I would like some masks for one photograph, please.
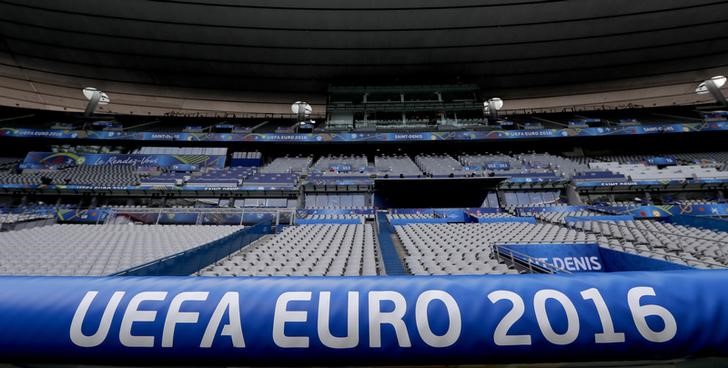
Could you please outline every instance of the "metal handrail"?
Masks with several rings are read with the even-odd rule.
[[[529,269],[529,273],[534,273],[534,267],[539,270],[541,270],[551,274],[562,273],[571,274],[570,271],[560,268],[550,263],[542,261],[523,253],[510,249],[505,249],[508,257],[505,259],[510,259],[511,262],[511,266],[515,266],[516,262],[516,255],[519,261],[526,263]],[[498,243],[492,245],[492,251],[498,259],[504,259],[503,254],[504,252],[500,248],[503,246],[513,245],[515,244],[503,243]],[[518,243],[521,244],[531,244],[529,243]],[[531,243],[534,244],[543,244],[541,243]]]

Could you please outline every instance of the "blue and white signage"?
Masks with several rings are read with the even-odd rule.
[[[498,246],[501,253],[507,255],[511,250],[516,257],[523,256],[530,257],[534,262],[553,266],[559,270],[570,272],[604,272],[605,268],[600,256],[599,246],[596,244],[509,244]]]
[[[48,362],[82,364],[150,365],[159,364],[251,365],[492,364],[505,363],[671,359],[692,356],[728,356],[728,293],[720,292],[728,282],[728,271],[673,271],[608,274],[495,276],[431,277],[274,278],[136,277],[112,278],[0,277],[0,361],[18,363]]]

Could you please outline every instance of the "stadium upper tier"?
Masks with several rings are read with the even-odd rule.
[[[21,163],[18,159],[2,158],[7,163],[0,168],[0,187],[21,189],[66,188],[95,188],[178,190],[202,190],[216,188],[232,191],[258,191],[275,190],[294,191],[301,186],[345,186],[349,185],[372,186],[375,180],[402,179],[497,178],[507,185],[546,185],[572,183],[579,189],[606,186],[629,186],[652,185],[656,183],[704,183],[719,184],[728,181],[728,152],[610,156],[562,156],[548,153],[498,154],[465,153],[461,154],[369,155],[356,154],[267,158],[258,152],[256,158],[236,158],[244,152],[235,152],[226,167],[224,155],[142,154],[89,154],[66,152],[30,152]],[[362,200],[347,200],[347,206],[361,206]],[[315,207],[330,207],[323,201]],[[518,203],[519,199],[515,197],[510,202]]]

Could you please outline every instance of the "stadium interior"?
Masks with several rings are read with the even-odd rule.
[[[111,116],[80,118],[68,113],[48,113],[8,108],[3,120],[27,130],[74,132],[105,125],[100,131],[122,134],[119,139],[87,141],[79,138],[36,137],[31,139],[4,137],[0,188],[4,205],[1,274],[100,276],[129,271],[245,231],[246,227],[270,220],[275,226],[272,232],[217,259],[183,273],[205,276],[326,276],[514,274],[537,271],[498,253],[496,245],[528,243],[589,244],[695,268],[726,268],[728,232],[675,223],[670,218],[700,211],[718,221],[727,215],[728,157],[725,132],[659,133],[653,136],[564,137],[464,142],[349,142],[345,143],[269,142],[133,141],[125,127],[141,125],[147,119]],[[591,128],[619,128],[622,124],[593,113],[566,113],[518,116],[520,120],[548,119],[553,125],[540,131],[575,125],[575,121]],[[691,107],[623,111],[634,122],[670,114],[675,125],[702,116]],[[143,126],[146,132],[184,133],[191,126],[164,121]],[[474,123],[479,131],[498,132],[503,121]],[[223,122],[201,121],[199,136],[215,131]],[[536,131],[516,122],[511,132]],[[245,120],[226,124],[231,132],[246,124]],[[702,125],[721,113],[704,113]],[[327,134],[326,125],[306,135]],[[266,134],[251,128],[247,135]],[[378,127],[376,132],[392,132],[386,127]],[[657,216],[644,208],[659,208]],[[665,122],[640,125],[664,126]]]
[[[633,301],[618,308],[582,291],[583,300],[594,300],[604,335],[616,336],[610,309],[618,320],[636,321],[626,333],[649,341],[599,350],[606,337],[584,338],[558,343],[570,335],[573,321],[558,289],[562,278],[589,285],[593,273],[611,287],[631,276],[646,285],[664,275],[698,275],[728,283],[728,105],[725,89],[728,1],[0,1],[0,285],[23,285],[24,279],[50,289],[56,280],[120,282],[114,294],[100,286],[74,302],[70,339],[75,344],[64,359],[68,327],[58,345],[53,334],[35,346],[30,339],[12,346],[12,309],[25,304],[3,302],[21,294],[0,286],[0,367],[76,365],[497,365],[556,363],[565,366],[728,366],[728,336],[702,346],[710,332],[681,335],[703,301],[672,298],[691,318],[677,318],[677,336],[663,339],[673,321],[655,304],[647,315],[663,322],[639,324]],[[164,289],[167,277],[178,277],[177,293],[198,291],[195,285],[233,286],[234,281],[274,291],[284,285],[298,293],[313,284],[315,302],[344,302],[326,295],[327,284],[361,290],[370,319],[393,326],[392,336],[367,335],[372,354],[357,344],[347,345],[351,326],[328,331],[320,318],[346,320],[358,309],[318,307],[318,335],[331,334],[307,354],[251,347],[251,356],[235,355],[232,348],[205,350],[218,330],[205,330],[203,341],[184,352],[176,348],[136,353],[110,309],[125,308],[124,322],[135,301],[120,303],[122,291],[149,283]],[[508,345],[531,345],[523,324],[496,327],[494,344],[445,345],[453,324],[447,298],[440,299],[450,314],[437,314],[435,328],[417,321],[412,345],[452,348],[444,353],[413,349],[409,356],[398,323],[414,332],[415,318],[428,317],[428,302],[416,317],[395,317],[399,299],[389,299],[394,309],[374,317],[374,292],[401,282],[424,294],[468,282],[497,283],[503,290],[488,295],[493,305],[506,298],[524,315],[523,299],[536,306],[537,296],[522,297],[519,285],[549,288],[562,310],[544,302],[526,313],[543,336],[534,336],[535,353]],[[233,347],[256,346],[244,319],[239,341],[235,337],[234,319],[220,323],[222,313],[236,311],[225,296],[210,318],[223,326],[218,338],[231,339]],[[102,344],[110,328],[89,336],[88,326],[75,319],[89,312],[119,334],[120,343]],[[285,332],[302,334],[303,327],[272,334],[276,347],[304,347]],[[284,323],[306,323],[305,314],[283,305]],[[544,328],[541,316],[565,311],[567,319]],[[197,323],[190,308],[177,308],[177,323]],[[721,327],[728,311],[705,313]],[[136,323],[151,322],[137,300]],[[719,289],[706,305],[727,305]],[[92,303],[97,294],[110,300],[107,309]],[[250,293],[250,305],[267,297],[264,291]],[[313,300],[292,296],[292,304]],[[476,354],[493,348],[493,357]],[[348,357],[342,349],[360,349]],[[349,304],[360,292],[349,291]]]

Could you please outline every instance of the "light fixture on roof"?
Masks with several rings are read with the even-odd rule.
[[[695,90],[698,95],[711,94],[715,99],[718,103],[724,106],[728,106],[728,102],[725,97],[720,90],[726,83],[728,79],[724,76],[715,76],[699,84]]]
[[[497,110],[495,111],[501,110],[504,104],[503,100],[500,98],[495,97],[488,100],[489,105],[491,110]]]
[[[483,103],[483,110],[485,115],[489,116],[494,119],[497,118],[498,113],[497,112],[503,108],[504,104],[503,99],[495,97],[488,100]]]
[[[98,105],[105,105],[110,103],[110,99],[107,94],[93,87],[87,87],[82,90],[84,95],[89,102],[88,103],[85,111],[83,116],[91,116],[96,109]]]
[[[296,101],[291,105],[291,109],[294,114],[296,114],[299,122],[304,120],[306,118],[312,113],[312,109],[311,105],[306,102]]]
[[[296,114],[297,122],[297,129],[312,129],[315,123],[313,120],[310,120],[310,116],[312,112],[312,106],[306,102],[300,101],[295,101],[291,106],[291,111]]]

